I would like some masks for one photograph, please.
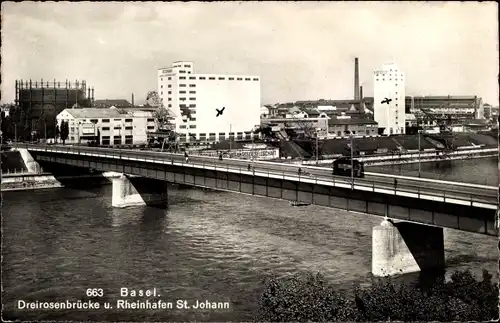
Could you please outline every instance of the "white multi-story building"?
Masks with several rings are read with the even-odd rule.
[[[98,141],[102,146],[115,145],[131,145],[146,144],[148,139],[147,132],[153,132],[157,130],[157,125],[152,115],[152,112],[132,109],[119,109],[112,107],[108,109],[93,108],[85,109],[66,109],[60,112],[56,118],[59,129],[62,121],[68,122],[69,132],[66,142],[85,144],[92,141]]]
[[[383,129],[383,134],[387,135],[396,134],[405,134],[405,74],[394,64],[384,64],[381,69],[374,71],[374,120],[378,123],[378,127]]]
[[[158,70],[158,93],[165,107],[174,113],[176,131],[179,135],[180,141],[206,140],[211,141],[216,141],[232,137],[240,139],[250,138],[253,129],[260,124],[261,105],[260,90],[260,77],[256,76],[204,74],[194,74],[194,62],[180,61],[173,63],[171,68],[163,68]]]

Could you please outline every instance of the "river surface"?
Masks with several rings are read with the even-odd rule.
[[[315,206],[291,207],[288,202],[233,193],[169,187],[169,207],[167,211],[149,207],[113,208],[111,204],[111,185],[82,191],[62,188],[44,190],[3,193],[2,219],[3,223],[3,287],[4,319],[40,320],[183,321],[253,321],[265,279],[273,275],[282,276],[308,271],[319,272],[339,288],[349,290],[356,283],[369,282],[371,267],[371,242],[372,227],[380,223],[380,218]],[[157,311],[104,309],[94,311],[74,310],[14,310],[18,300],[59,301],[89,299],[85,294],[87,288],[102,288],[105,294],[99,301],[115,303],[122,287],[135,288],[157,288],[161,300],[175,302],[175,300],[229,302],[229,309],[210,310],[174,309]],[[445,229],[445,247],[447,275],[458,269],[469,269],[480,276],[481,269],[487,269],[497,278],[497,238]],[[496,161],[483,160],[484,166],[476,160],[470,164],[460,162],[451,165],[450,175],[469,173],[473,177],[495,173]],[[391,166],[403,171],[405,166]]]

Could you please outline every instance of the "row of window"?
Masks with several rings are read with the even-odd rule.
[[[109,123],[110,121],[110,119],[102,119],[102,123]],[[125,121],[126,123],[131,122],[133,122],[133,119],[125,119]],[[89,120],[94,123],[94,120],[95,120],[96,123],[97,121],[97,119],[93,119]],[[122,119],[114,119],[114,121],[122,121]],[[150,120],[149,118],[148,121]],[[85,121],[84,119],[83,121]]]
[[[212,77],[198,76],[200,77],[193,76],[189,76],[188,79],[191,80],[217,80],[233,80],[244,81],[242,80],[249,81],[259,81],[259,78],[255,78],[231,77]],[[181,80],[187,80],[186,76],[179,76],[180,81]],[[172,80],[172,77],[168,77],[167,80]],[[160,80],[163,81],[163,77],[161,77]],[[181,72],[183,71],[178,71]]]

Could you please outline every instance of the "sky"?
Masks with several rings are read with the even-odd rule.
[[[385,63],[395,63],[406,75],[406,95],[478,95],[487,103],[498,105],[498,80],[499,70],[497,4],[493,2],[256,2],[247,3],[229,2],[152,3],[130,2],[83,2],[79,3],[61,2],[2,2],[1,59],[1,102],[11,102],[15,99],[15,79],[52,80],[86,80],[89,86],[94,86],[96,99],[130,99],[133,92],[136,104],[144,103],[147,91],[157,91],[157,69],[170,66],[176,60],[194,61],[195,73],[257,75],[261,77],[261,104],[321,99],[352,99],[354,90],[354,58],[359,57],[360,81],[365,97],[373,94],[373,72]]]

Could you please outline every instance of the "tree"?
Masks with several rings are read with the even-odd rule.
[[[159,130],[165,127],[168,123],[170,115],[169,110],[162,106],[160,106],[152,113],[155,120],[156,126],[157,124],[157,129]]]
[[[60,133],[60,137],[63,142],[63,144],[65,144],[65,140],[67,140],[69,133],[69,126],[67,121],[66,123],[63,119],[63,121],[61,121]]]
[[[296,276],[292,278],[272,279],[267,282],[264,292],[260,300],[259,321],[363,321],[489,321],[498,317],[498,302],[499,296],[498,285],[492,281],[492,277],[487,271],[483,271],[483,278],[480,282],[468,271],[453,273],[451,281],[445,282],[444,278],[434,282],[430,288],[421,283],[408,284],[404,283],[398,283],[390,277],[374,279],[369,287],[356,287],[353,292],[342,292],[329,283],[319,275]]]

